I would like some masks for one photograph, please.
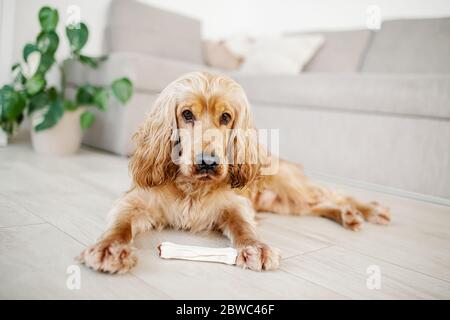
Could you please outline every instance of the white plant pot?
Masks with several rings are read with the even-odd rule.
[[[4,132],[0,127],[0,147],[6,147],[8,144],[8,136],[6,132]]]
[[[77,152],[81,145],[82,135],[83,133],[80,126],[80,116],[86,108],[82,107],[74,111],[65,111],[62,117],[56,125],[51,128],[41,131],[35,131],[34,126],[39,122],[43,114],[35,113],[32,116],[32,125],[31,134],[32,144],[35,151],[40,154],[54,156],[58,156],[69,155]]]

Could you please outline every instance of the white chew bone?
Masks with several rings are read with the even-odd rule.
[[[195,246],[180,245],[168,242],[162,242],[158,247],[160,257],[166,259],[179,259],[199,261],[213,262],[217,262],[232,265],[236,263],[237,251],[236,249],[230,247],[224,248],[215,248]]]

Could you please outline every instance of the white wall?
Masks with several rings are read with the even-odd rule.
[[[10,71],[11,62],[13,59],[13,55],[14,31],[13,33],[14,25],[14,11],[15,9],[14,0],[0,0],[0,86],[9,81],[10,75],[9,77]]]
[[[103,44],[102,37],[107,17],[107,11],[111,0],[19,0],[15,0],[16,8],[14,38],[14,57],[19,57],[26,42],[33,41],[40,30],[37,14],[41,7],[47,5],[58,9],[60,17],[58,29],[58,33],[60,37],[60,46],[57,53],[57,57],[61,58],[67,55],[69,50],[65,35],[64,27],[69,15],[67,9],[74,4],[80,7],[81,11],[81,19],[87,22],[90,33],[90,38],[85,48],[85,53],[92,54],[100,54],[103,50]]]
[[[425,17],[450,16],[450,0],[212,0],[141,0],[144,2],[201,19],[203,23],[205,37],[214,38],[242,33],[258,35],[272,33],[280,33],[288,31],[293,31],[329,29],[333,30],[365,27],[367,15],[366,11],[369,5],[378,5],[381,11],[382,18],[386,19],[408,17]]]
[[[407,17],[423,17],[450,16],[450,0],[307,0],[141,0],[141,1],[186,15],[198,18],[203,21],[203,35],[208,38],[216,38],[239,34],[249,34],[254,35],[306,30],[361,28],[365,27],[367,6],[375,4],[379,6],[384,19]],[[39,29],[37,14],[40,7],[44,5],[49,5],[59,9],[61,21],[65,22],[67,18],[66,8],[73,4],[78,5],[81,9],[81,17],[89,26],[91,35],[85,51],[90,54],[98,55],[104,52],[102,36],[107,19],[108,8],[111,0],[0,0],[1,4],[8,3],[9,9],[1,16],[0,25],[0,73],[0,84],[8,77],[9,66],[20,58],[23,46],[28,41],[33,41]],[[59,57],[65,56],[68,51],[64,37],[64,33],[60,32],[63,37],[62,44],[58,52]],[[63,23],[60,23],[60,31],[63,31]]]
[[[7,48],[0,51],[0,85],[10,80],[10,66],[21,59],[23,47],[28,42],[34,42],[40,28],[37,15],[40,8],[46,5],[59,9],[60,21],[58,28],[58,33],[60,37],[60,44],[57,54],[57,59],[66,58],[69,52],[69,48],[65,35],[64,26],[68,16],[67,8],[74,4],[80,7],[81,11],[81,19],[87,22],[90,30],[89,40],[84,50],[85,54],[100,55],[104,52],[103,43],[103,34],[106,23],[108,8],[111,0],[5,0],[0,1],[8,3],[9,11],[3,12],[8,18],[7,23],[0,19],[0,34],[5,33],[11,35],[6,38],[0,37],[0,48]],[[55,75],[49,78],[57,83],[57,76]]]

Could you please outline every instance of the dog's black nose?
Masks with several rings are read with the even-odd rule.
[[[197,167],[200,172],[203,172],[214,171],[217,167],[219,163],[219,159],[216,156],[209,154],[202,153],[197,155],[195,161]]]

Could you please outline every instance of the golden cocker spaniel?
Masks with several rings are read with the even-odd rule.
[[[208,230],[218,230],[227,236],[238,251],[237,265],[254,270],[274,270],[280,265],[280,254],[278,250],[266,244],[258,237],[254,213],[263,211],[281,214],[322,216],[332,219],[351,230],[359,230],[364,220],[378,224],[387,224],[390,220],[389,210],[374,202],[364,203],[310,183],[299,166],[267,154],[259,142],[253,126],[250,106],[241,86],[227,77],[199,72],[184,75],[166,87],[157,99],[150,113],[134,137],[137,147],[129,165],[133,181],[132,186],[115,204],[109,214],[109,223],[106,231],[97,243],[85,249],[79,258],[82,263],[96,270],[112,273],[122,273],[131,269],[138,261],[129,244],[141,232],[169,227],[197,232]],[[276,172],[266,176],[262,172],[276,162]]]

